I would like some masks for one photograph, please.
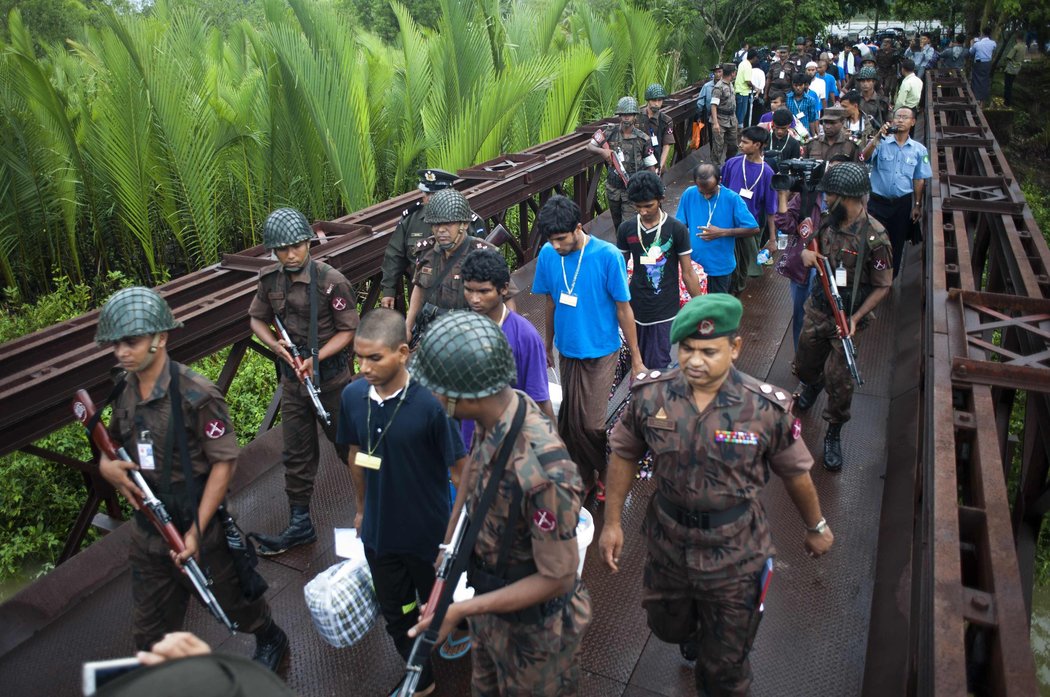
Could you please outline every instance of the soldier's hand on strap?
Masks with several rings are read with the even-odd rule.
[[[808,555],[815,558],[821,556],[830,550],[834,540],[834,536],[829,526],[821,533],[807,531],[804,542],[805,547]]]
[[[612,573],[618,572],[619,568],[620,555],[622,552],[624,536],[621,526],[606,521],[599,540],[599,548],[601,557]]]
[[[138,510],[144,494],[131,480],[127,472],[137,468],[136,464],[132,462],[119,460],[112,460],[104,456],[100,459],[99,472],[103,478],[131,503],[134,509]]]

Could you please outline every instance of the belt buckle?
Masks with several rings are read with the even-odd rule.
[[[684,524],[689,527],[696,528],[700,527],[701,523],[701,515],[695,512],[689,512],[684,514]]]

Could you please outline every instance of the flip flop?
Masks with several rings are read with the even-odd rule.
[[[439,649],[439,654],[441,658],[448,660],[456,660],[464,656],[470,651],[472,644],[469,632],[459,639],[453,639],[452,634],[449,635]]]

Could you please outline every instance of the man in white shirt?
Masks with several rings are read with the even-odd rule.
[[[817,75],[818,64],[811,60],[806,66],[806,71],[807,75],[811,80],[809,87],[810,91],[814,92],[820,101],[821,108],[827,106],[827,93],[826,82],[822,76]]]

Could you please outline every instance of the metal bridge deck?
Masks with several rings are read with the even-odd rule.
[[[779,552],[765,615],[752,653],[755,696],[840,697],[861,693],[886,451],[888,414],[893,370],[895,293],[878,312],[878,320],[859,338],[860,362],[866,382],[855,394],[853,419],[844,431],[846,468],[832,476],[819,466],[823,429],[820,401],[803,420],[804,437],[819,462],[813,473],[823,508],[836,537],[835,548],[821,560],[808,559],[802,550],[803,525],[776,477],[764,493]],[[17,595],[3,610],[8,627],[0,633],[0,682],[6,695],[78,696],[81,662],[129,655],[131,594],[126,559],[127,529],[118,529],[41,580],[36,599],[74,574],[105,576],[94,591],[43,629],[14,645],[18,621],[50,614],[45,606],[20,606]],[[332,528],[352,526],[354,506],[349,475],[331,448],[325,447],[314,504],[315,523],[324,533],[316,544],[261,562],[274,615],[292,638],[291,657],[284,677],[299,695],[386,695],[402,674],[402,664],[380,622],[361,643],[349,649],[332,649],[315,634],[301,594],[305,582],[335,561]],[[594,620],[583,641],[581,694],[597,697],[694,695],[691,668],[680,659],[677,647],[660,642],[649,633],[640,603],[644,543],[638,531],[651,484],[637,484],[625,509],[626,542],[619,575],[610,575],[599,562],[596,542],[590,549],[582,575],[592,594]],[[776,385],[792,390],[789,283],[769,269],[761,279],[753,279],[744,293],[744,348],[738,367]],[[286,521],[278,426],[243,449],[238,478],[248,486],[234,486],[233,506],[245,530],[278,531]],[[186,626],[222,651],[250,654],[254,643],[250,636],[225,637],[216,622],[194,603]],[[469,657],[455,662],[434,661],[439,696],[469,695]],[[666,208],[672,213],[687,182],[691,158],[671,171]],[[519,308],[536,322],[542,306],[525,295]],[[607,215],[596,220],[593,231],[606,238],[611,232]],[[601,525],[602,509],[594,507],[596,521]]]

